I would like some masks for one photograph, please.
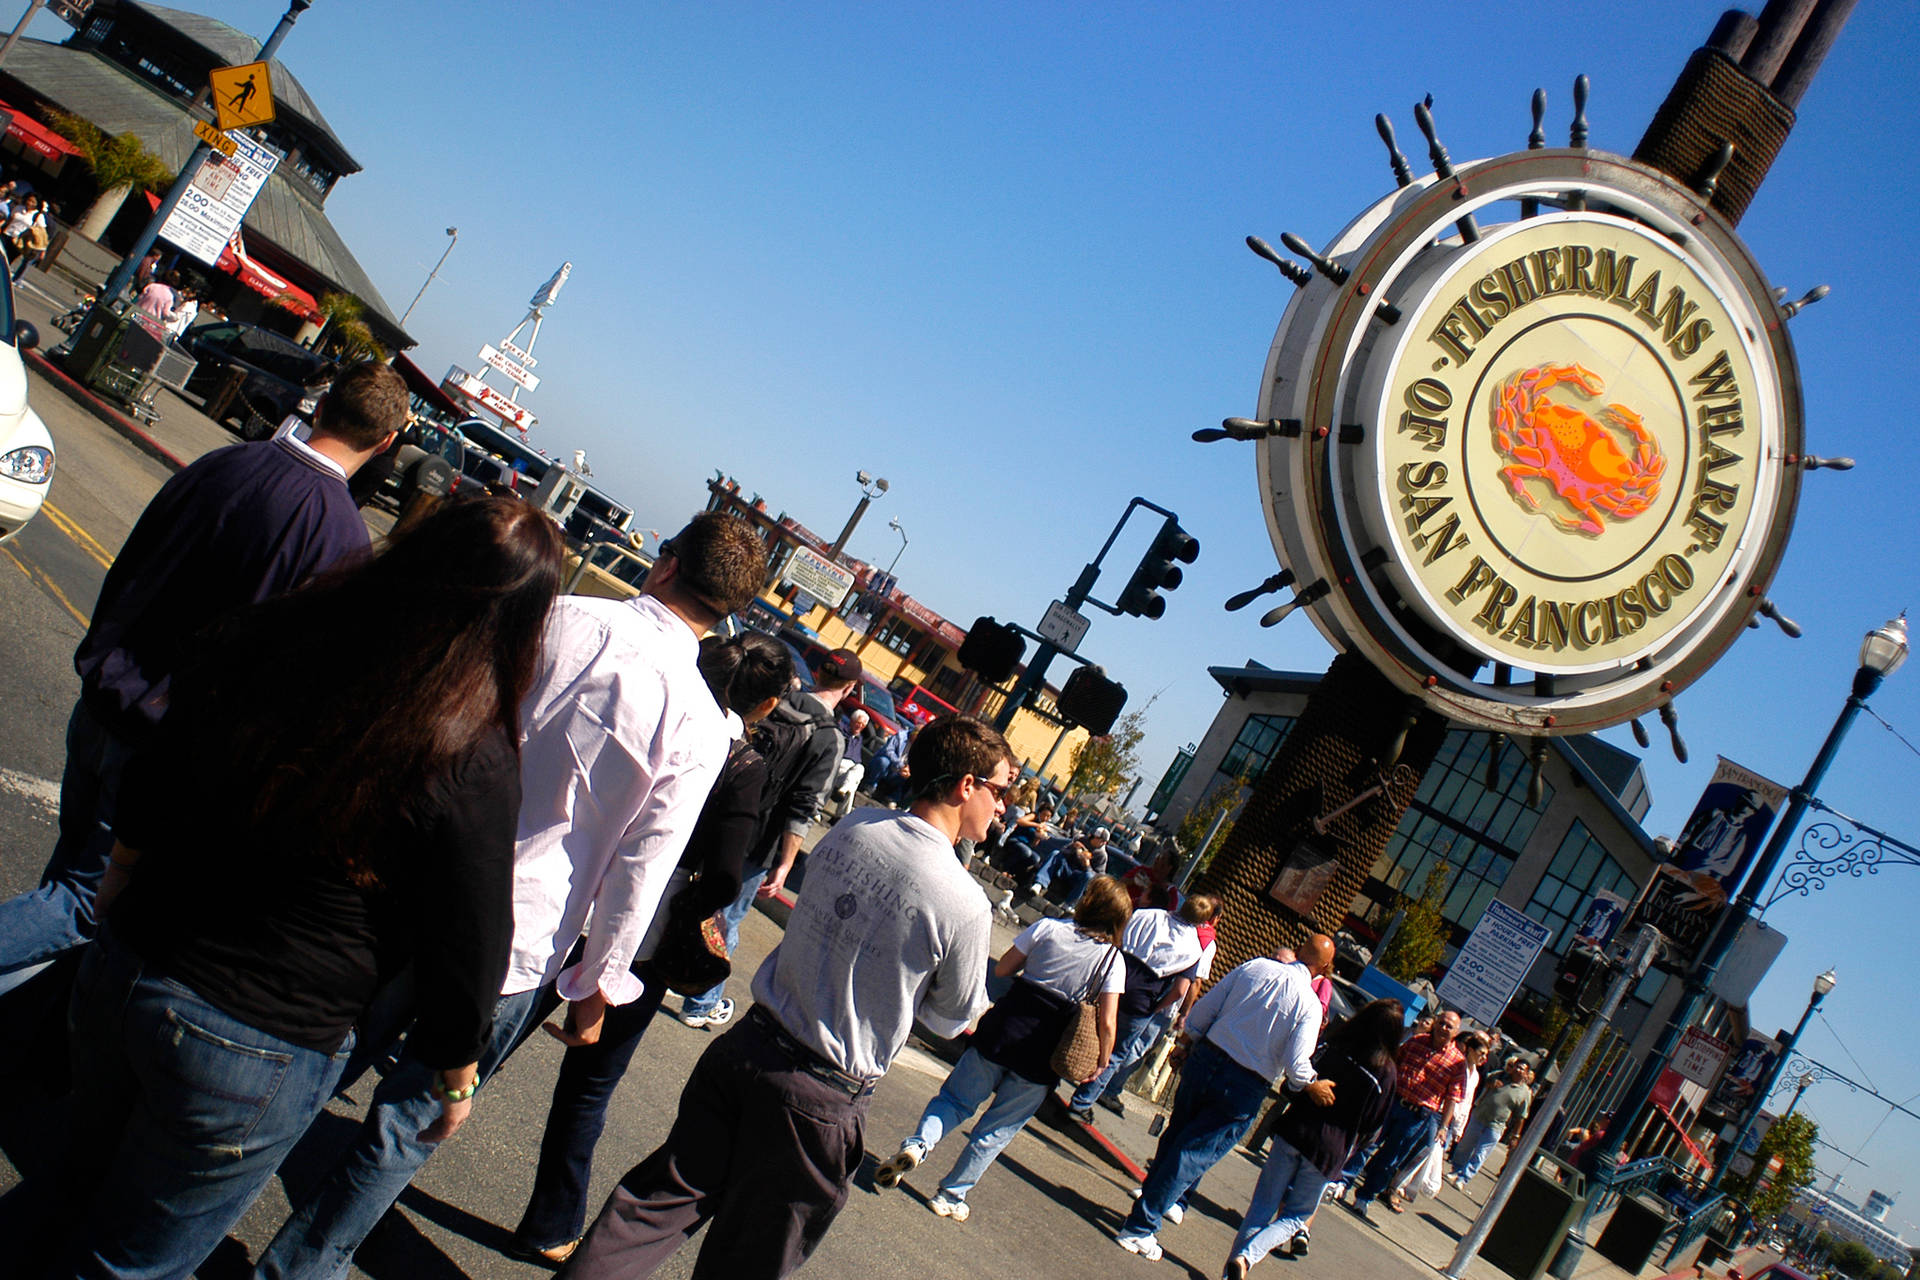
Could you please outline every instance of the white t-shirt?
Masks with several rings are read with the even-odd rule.
[[[1036,921],[1014,939],[1013,947],[1027,956],[1020,975],[1037,986],[1076,1001],[1082,999],[1097,974],[1099,981],[1094,994],[1121,993],[1125,986],[1126,967],[1111,944],[1083,933],[1068,920],[1045,918]]]
[[[1193,967],[1201,959],[1203,950],[1195,927],[1171,913],[1158,909],[1141,909],[1132,914],[1123,937],[1124,950],[1139,960],[1158,977],[1179,973]]]

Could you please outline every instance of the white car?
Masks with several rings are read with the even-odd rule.
[[[55,449],[45,425],[27,404],[27,381],[22,352],[37,344],[37,333],[30,323],[9,324],[12,341],[0,341],[0,545],[9,541],[36,515],[46,497],[55,468]],[[6,295],[7,319],[11,320],[11,294]]]

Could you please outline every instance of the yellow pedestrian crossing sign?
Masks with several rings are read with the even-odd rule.
[[[224,132],[266,123],[275,119],[275,108],[267,62],[262,61],[214,69],[209,75],[212,104],[220,130]]]

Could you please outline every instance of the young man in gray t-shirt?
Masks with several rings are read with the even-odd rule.
[[[571,1280],[637,1279],[652,1274],[704,1221],[714,1218],[696,1266],[700,1274],[758,1277],[787,1276],[814,1250],[845,1201],[849,1178],[862,1159],[864,1119],[873,1088],[904,1044],[916,1018],[937,1034],[955,1036],[988,1006],[983,979],[991,960],[990,913],[985,896],[952,856],[955,840],[982,840],[1012,781],[1012,755],[1003,737],[978,720],[957,715],[932,724],[914,738],[908,763],[917,795],[908,812],[861,810],[836,826],[809,855],[807,882],[780,944],[764,961],[751,984],[756,1003],[744,1020],[714,1042],[695,1065],[667,1142],[623,1177],[571,1260]]]

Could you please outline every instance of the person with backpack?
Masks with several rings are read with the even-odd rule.
[[[783,885],[829,791],[844,744],[835,723],[835,711],[861,681],[864,666],[853,650],[841,649],[823,655],[813,673],[814,689],[790,691],[752,733],[753,745],[766,762],[768,777],[761,830],[748,854],[740,891],[724,912],[728,950],[737,948],[739,927],[757,898],[771,898]],[[686,1025],[697,1028],[725,1025],[733,1016],[735,1002],[725,997],[724,981],[701,995],[683,1000],[679,1016]]]
[[[564,1263],[585,1231],[593,1153],[604,1127],[608,1104],[671,982],[676,982],[671,941],[662,942],[669,929],[708,919],[734,899],[741,884],[745,855],[761,825],[767,766],[749,741],[749,729],[769,715],[791,682],[794,666],[786,648],[773,638],[750,631],[728,640],[713,636],[702,642],[699,665],[734,734],[726,763],[703,808],[674,877],[630,968],[644,988],[632,1002],[609,1010],[598,1042],[585,1043],[548,1023],[549,1032],[570,1045],[560,1067],[542,1139],[534,1186],[509,1251],[537,1264]]]

